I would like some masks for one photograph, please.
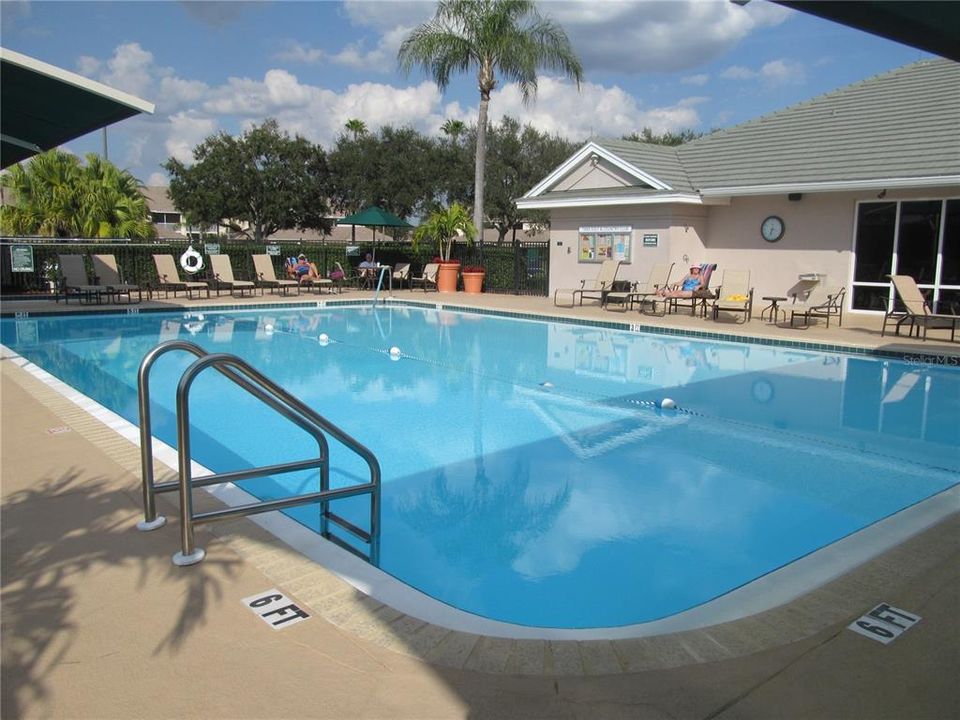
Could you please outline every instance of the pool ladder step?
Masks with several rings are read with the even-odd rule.
[[[147,531],[164,526],[165,518],[156,513],[156,493],[179,491],[182,549],[173,556],[174,565],[183,566],[195,564],[203,559],[205,551],[194,544],[194,525],[313,503],[320,504],[320,528],[322,536],[374,564],[379,565],[380,494],[381,474],[378,460],[370,450],[237,356],[223,353],[209,353],[198,345],[187,341],[172,340],[157,345],[145,355],[138,372],[138,391],[144,520],[137,524],[138,530]],[[194,381],[201,372],[210,367],[254,396],[312,436],[318,444],[317,455],[306,459],[260,467],[219,473],[193,478],[192,467],[189,408],[189,392]],[[154,483],[152,436],[150,409],[149,372],[159,356],[175,350],[185,351],[198,357],[182,374],[176,392],[178,481],[164,483]],[[201,487],[304,470],[312,468],[319,469],[319,491],[267,501],[260,501],[218,510],[194,513],[192,491]],[[335,489],[330,488],[329,466],[330,462],[328,435],[362,458],[369,468],[369,481]],[[365,494],[370,496],[369,530],[365,530],[330,510],[331,501]],[[368,548],[365,553],[331,532],[331,522],[359,539]]]

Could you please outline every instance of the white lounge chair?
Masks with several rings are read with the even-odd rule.
[[[560,305],[559,300],[562,295],[570,295],[570,303],[568,307],[573,307],[576,303],[579,295],[579,305],[582,305],[584,299],[600,299],[602,305],[606,294],[611,291],[621,264],[621,261],[609,260],[604,260],[595,279],[582,279],[580,288],[560,289],[555,290],[554,302],[555,306]]]
[[[80,302],[87,301],[100,303],[102,296],[110,293],[105,286],[89,282],[83,256],[81,255],[66,254],[58,256],[58,260],[60,279],[60,286],[64,295],[64,301],[68,304],[71,293],[77,296]],[[55,298],[59,303],[59,294]]]
[[[107,290],[105,294],[116,297],[118,303],[120,295],[126,295],[129,303],[133,303],[133,293],[136,292],[138,296],[137,302],[142,301],[142,289],[139,285],[123,282],[114,254],[95,254],[91,256],[94,273],[99,284],[106,286]]]
[[[957,328],[960,323],[960,315],[932,313],[922,293],[913,277],[902,275],[892,275],[891,278],[896,294],[903,305],[903,309],[894,306],[885,315],[880,337],[884,336],[888,322],[895,322],[896,332],[898,336],[901,325],[909,322],[911,336],[915,327],[919,337],[921,326],[923,330],[922,339],[927,340],[927,332],[929,328],[951,330],[950,342],[954,341]]]
[[[439,264],[435,263],[429,263],[424,266],[421,276],[411,276],[409,280],[412,290],[413,284],[418,283],[422,285],[425,293],[430,285],[437,290],[437,276],[439,268]]]
[[[214,277],[215,289],[219,297],[221,287],[227,287],[233,295],[238,289],[242,297],[244,291],[249,291],[252,295],[256,286],[252,281],[235,280],[229,255],[223,254],[214,254],[209,256],[210,264]]]
[[[187,293],[187,298],[192,299],[194,290],[198,293],[205,290],[208,299],[210,295],[210,288],[206,282],[198,281],[181,281],[177,268],[176,261],[172,255],[164,254],[154,254],[153,258],[158,278],[156,288],[165,292],[166,298],[171,290],[176,298],[177,291],[183,291]]]
[[[790,311],[790,326],[793,327],[794,319],[799,316],[803,318],[806,326],[811,318],[822,317],[826,318],[826,327],[830,326],[830,318],[836,316],[838,320],[838,325],[842,325],[843,298],[845,293],[845,288],[837,286],[826,286],[819,284],[814,286],[805,301],[797,301],[794,295],[795,302],[787,307]]]
[[[750,284],[750,272],[745,270],[728,269],[723,271],[721,284],[717,289],[717,298],[712,305],[712,317],[716,321],[720,312],[742,313],[744,324],[752,318],[753,289]]]
[[[255,271],[257,275],[257,283],[261,288],[268,287],[281,291],[283,294],[287,294],[291,288],[296,288],[298,296],[300,292],[300,284],[297,280],[277,278],[271,257],[266,254],[254,254],[252,257]]]

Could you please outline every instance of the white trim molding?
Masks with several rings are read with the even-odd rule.
[[[575,153],[526,194],[523,199],[536,197],[544,193],[551,187],[592,155],[603,159],[631,175],[655,190],[672,190],[671,186],[653,176],[646,173],[600,145],[591,141]]]
[[[707,198],[695,193],[672,193],[639,196],[629,195],[554,198],[544,197],[529,197],[520,198],[515,201],[518,209],[543,209],[634,205],[677,204],[700,205],[729,205],[729,198],[720,197],[714,198]]]
[[[911,189],[960,186],[960,175],[932,176],[904,178],[889,178],[839,181],[821,181],[817,182],[742,186],[732,186],[703,188],[699,191],[705,197],[720,197],[764,195],[805,192],[809,193],[826,192],[893,189]]]

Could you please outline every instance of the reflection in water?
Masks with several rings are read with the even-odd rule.
[[[377,453],[384,470],[382,568],[416,587],[463,609],[499,619],[556,626],[615,625],[661,617],[698,604],[956,483],[960,466],[960,373],[955,369],[735,343],[716,343],[566,325],[501,320],[411,308],[339,309],[273,309],[255,312],[155,314],[3,320],[2,342],[115,411],[136,423],[136,371],[143,354],[163,340],[188,338],[211,351],[236,353]],[[219,471],[283,461],[309,439],[214,374],[203,373],[192,390],[191,418],[198,461]],[[172,417],[176,382],[193,358],[171,354],[158,361],[152,379],[155,429],[162,441],[176,443]],[[277,496],[307,489],[317,480],[306,474],[245,483],[254,494]],[[332,484],[355,482],[366,470],[352,454],[331,446]],[[366,507],[359,499],[344,501],[343,515],[363,526]],[[307,526],[317,525],[315,508],[299,508],[289,513]],[[679,412],[654,410],[650,405],[668,396],[677,401]],[[392,345],[403,351],[399,362],[389,360]]]

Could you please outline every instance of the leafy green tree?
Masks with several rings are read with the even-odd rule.
[[[435,206],[438,184],[436,170],[438,157],[436,144],[410,127],[397,128],[383,125],[377,133],[369,133],[353,138],[341,134],[329,156],[329,164],[332,176],[337,179],[332,189],[331,200],[337,209],[346,213],[354,213],[372,205],[378,205],[403,218],[426,213]]]
[[[529,125],[522,128],[516,118],[504,117],[500,124],[490,127],[488,165],[490,172],[486,188],[487,200],[487,215],[491,224],[498,230],[498,244],[502,242],[509,231],[525,220],[542,224],[549,222],[546,214],[538,211],[519,211],[514,201],[533,187],[575,151],[577,145],[558,136],[544,133]]]
[[[7,234],[56,237],[121,238],[140,239],[153,237],[155,232],[149,216],[149,209],[141,192],[141,184],[133,175],[94,154],[87,154],[85,166],[76,156],[55,149],[35,156],[28,164],[18,164],[2,177],[3,186],[12,190],[17,204],[5,206],[0,211],[0,225]]]
[[[691,129],[683,129],[677,132],[667,131],[661,134],[654,134],[650,127],[644,127],[639,134],[635,132],[621,137],[624,140],[670,146],[677,146],[702,137],[704,133],[697,132]]]
[[[193,150],[194,163],[189,167],[172,157],[163,166],[170,175],[169,195],[190,224],[212,225],[218,223],[258,242],[281,229],[291,228],[312,229],[329,232],[332,223],[327,219],[329,174],[325,152],[299,135],[292,138],[279,130],[276,120],[269,119],[237,138],[221,133],[208,137]]]
[[[452,73],[476,68],[480,94],[475,161],[474,225],[482,231],[484,218],[484,180],[486,156],[486,135],[490,95],[497,83],[497,73],[519,85],[525,103],[530,102],[537,89],[537,69],[541,67],[560,71],[580,84],[583,72],[581,64],[561,26],[540,14],[532,0],[440,0],[433,19],[414,29],[401,45],[398,56],[400,68],[408,73],[415,65],[428,72],[441,91],[447,87]]]

